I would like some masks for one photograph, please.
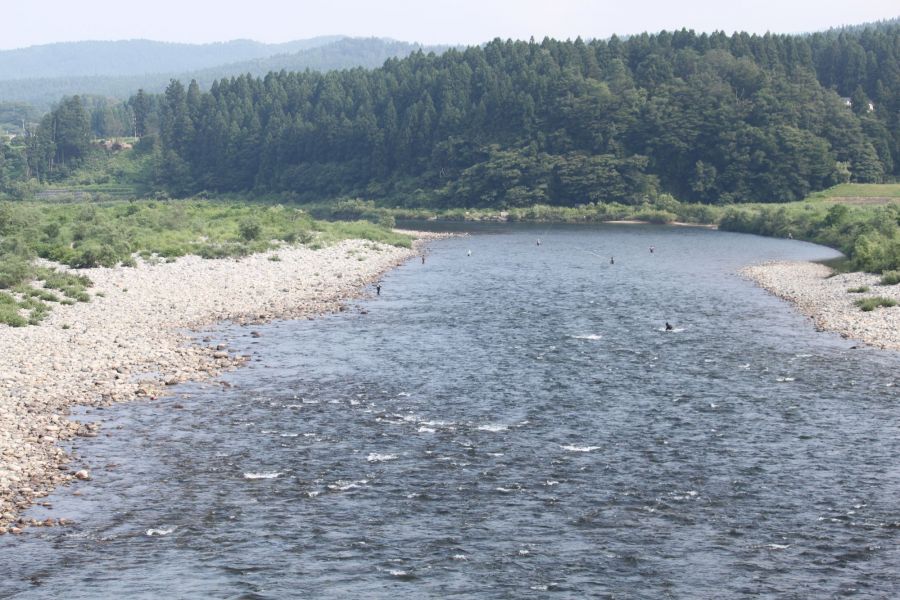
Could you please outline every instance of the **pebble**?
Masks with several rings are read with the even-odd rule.
[[[873,346],[885,349],[900,350],[900,285],[884,286],[880,285],[881,276],[867,273],[845,273],[835,275],[830,268],[822,264],[796,261],[780,261],[745,267],[740,273],[775,295],[791,302],[804,314],[812,318],[818,330],[834,332],[846,338],[861,341]],[[862,311],[855,303],[859,298],[881,296],[892,298],[898,302],[898,306],[878,308],[868,312]],[[863,293],[852,293],[847,290],[868,285],[870,291]]]

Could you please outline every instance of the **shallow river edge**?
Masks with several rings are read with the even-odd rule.
[[[60,441],[97,436],[97,424],[72,421],[68,417],[73,406],[103,406],[135,399],[154,399],[179,382],[209,380],[244,363],[248,358],[234,354],[224,344],[214,344],[197,333],[223,322],[251,324],[281,319],[310,318],[350,308],[347,303],[368,293],[366,288],[389,270],[423,254],[423,243],[447,234],[417,233],[412,249],[400,248],[354,239],[320,251],[295,246],[237,260],[211,261],[189,256],[170,263],[140,263],[137,268],[92,269],[85,272],[94,283],[92,302],[57,308],[41,325],[17,329],[4,328],[0,346],[0,534],[21,533],[26,527],[66,525],[72,523],[62,515],[42,521],[22,519],[21,512],[49,495],[58,485],[91,477],[89,470],[72,468],[72,459],[59,445]],[[876,275],[857,273],[834,275],[828,267],[810,262],[774,262],[742,268],[741,274],[772,293],[793,303],[820,328],[882,348],[900,350],[900,306],[863,312],[853,303],[861,297],[880,295],[900,300],[900,286],[880,286]],[[847,291],[867,285],[871,291],[861,294]]]
[[[837,333],[843,337],[853,339],[881,349],[900,350],[900,306],[877,308],[871,311],[863,311],[855,303],[862,298],[877,297],[893,298],[900,305],[900,285],[880,285],[881,276],[865,273],[847,273],[837,274],[830,268],[822,264],[802,261],[776,261],[745,267],[740,270],[740,274],[777,296],[794,304],[798,310],[813,320],[817,329]]]
[[[82,270],[93,282],[91,302],[56,307],[40,325],[20,328],[3,327],[0,337],[0,534],[20,534],[26,527],[67,525],[73,523],[63,515],[41,521],[21,518],[21,513],[35,503],[50,507],[44,500],[58,485],[91,478],[90,470],[72,466],[74,460],[58,443],[78,437],[95,437],[100,425],[70,420],[71,409],[76,406],[100,407],[135,399],[154,400],[176,383],[210,380],[248,360],[202,334],[224,321],[247,325],[282,319],[311,318],[352,308],[350,301],[373,292],[365,287],[378,281],[386,272],[423,253],[426,241],[447,235],[405,231],[416,238],[410,249],[361,240],[348,240],[327,248],[283,247],[278,250],[239,259],[205,260],[192,255],[173,262],[141,260],[136,268],[115,267]]]

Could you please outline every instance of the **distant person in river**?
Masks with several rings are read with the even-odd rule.
[[[539,239],[537,239],[536,245],[539,246],[541,245],[541,240]]]
[[[381,286],[380,284],[376,284],[376,293],[379,297],[380,296]]]
[[[674,327],[668,322],[666,322],[665,325],[665,330],[668,331],[673,331],[674,329]]]
[[[610,264],[615,264],[614,257],[611,256],[610,259]]]
[[[472,255],[472,251],[470,250],[467,251],[467,256],[471,256]]]
[[[425,264],[426,258],[425,254],[424,253],[421,257],[421,260],[422,264]]]
[[[650,246],[649,248],[649,252],[652,253],[654,253],[655,249],[654,246]]]

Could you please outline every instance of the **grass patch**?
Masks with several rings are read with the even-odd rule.
[[[38,290],[24,284],[19,284],[12,290],[16,295],[21,296],[21,300],[17,299],[11,292],[0,292],[0,323],[11,326],[18,327],[29,324],[36,325],[49,315],[50,307],[45,301],[59,302],[59,300],[55,295],[44,290]]]
[[[816,192],[810,195],[809,199],[820,199],[849,200],[859,199],[873,198],[900,199],[900,184],[869,184],[848,183],[837,185],[822,191]]]
[[[9,289],[21,284],[29,278],[32,272],[30,261],[25,257],[10,253],[0,254],[0,289]]]
[[[887,271],[883,273],[881,281],[880,280],[881,285],[897,285],[900,281],[900,270],[894,270],[892,271]]]
[[[865,293],[869,291],[870,287],[865,285],[853,288],[848,288],[847,292],[852,293]]]
[[[879,307],[893,307],[897,305],[897,301],[887,297],[877,296],[879,297],[864,298],[856,301],[855,304],[863,311],[869,312]]]
[[[830,278],[842,274],[849,273],[854,271],[852,261],[846,257],[842,256],[834,258],[822,260],[817,262],[831,269],[832,273],[827,276]]]
[[[317,245],[326,246],[348,239],[361,239],[373,242],[378,242],[399,247],[412,248],[412,238],[407,235],[397,233],[390,229],[367,221],[353,221],[351,222],[334,222],[322,224],[319,235],[311,247],[315,248]]]
[[[59,302],[59,297],[55,294],[45,289],[37,289],[29,285],[24,284],[20,284],[13,288],[14,292],[24,297],[35,298],[45,302]]]
[[[28,324],[28,319],[22,316],[20,312],[17,304],[0,304],[0,323],[15,327],[21,327]]]
[[[42,267],[35,269],[34,278],[39,281],[43,282],[44,288],[49,289],[57,290],[63,293],[67,298],[78,301],[87,302],[89,299],[86,289],[93,284],[86,276],[60,272],[53,269]]]
[[[34,298],[27,298],[19,303],[19,307],[29,312],[27,322],[32,325],[36,325],[46,317],[50,310],[48,305]]]

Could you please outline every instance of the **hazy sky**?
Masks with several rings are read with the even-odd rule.
[[[812,31],[900,16],[900,3],[894,0],[597,0],[240,0],[155,0],[148,2],[124,0],[4,0],[0,50],[61,41],[90,40],[146,39],[198,43],[247,38],[265,42],[279,42],[330,34],[386,37],[417,42],[477,44],[497,37],[506,38],[605,38],[614,33],[622,35],[686,27],[701,31],[736,31],[792,33]]]

